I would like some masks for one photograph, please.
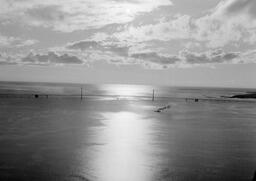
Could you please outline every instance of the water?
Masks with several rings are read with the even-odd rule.
[[[155,96],[159,98],[210,98],[217,99],[223,96],[229,96],[251,92],[256,92],[256,89],[234,88],[214,88],[192,87],[164,87],[144,85],[137,85],[115,84],[98,85],[94,84],[78,84],[56,83],[32,83],[24,82],[20,83],[16,82],[0,82],[0,95],[23,95],[40,94],[54,96],[75,96],[80,97],[81,91],[81,87],[84,96],[91,97],[105,97],[124,98],[131,99],[136,98],[136,99],[152,97],[152,91],[155,90]]]
[[[153,88],[164,97],[216,97],[246,92],[252,90],[224,89],[172,88],[162,87],[115,85],[83,85],[93,95],[115,95],[115,98],[87,99],[81,100],[74,96],[57,98],[53,97],[36,99],[18,98],[0,98],[0,180],[15,180],[28,181],[40,180],[44,181],[67,180],[116,181],[154,181],[219,180],[223,181],[230,180],[251,180],[256,167],[256,110],[255,101],[203,101],[195,102],[182,99],[157,99],[153,102],[148,99],[137,99],[137,96],[151,95]],[[16,94],[47,93],[57,95],[79,95],[80,85],[60,84],[56,85],[50,84],[6,84],[1,84],[1,93]],[[171,108],[160,113],[153,112],[158,108],[167,104],[171,104]]]

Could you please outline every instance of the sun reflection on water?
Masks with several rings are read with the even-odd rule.
[[[105,120],[103,122],[105,125],[105,129],[100,132],[99,133],[98,137],[105,143],[104,146],[98,148],[97,153],[95,156],[95,174],[100,181],[143,181],[149,180],[150,174],[150,170],[148,165],[150,162],[150,158],[147,152],[150,138],[149,130],[150,126],[150,121],[145,119],[134,113],[128,112],[119,112],[117,113],[104,113]]]
[[[101,89],[105,90],[108,95],[113,95],[125,97],[125,96],[129,97],[138,96],[146,96],[150,94],[151,94],[153,88],[151,86],[135,85],[134,85],[116,84],[114,85],[104,85]]]

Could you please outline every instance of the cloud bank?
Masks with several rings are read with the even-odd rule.
[[[256,0],[220,0],[216,6],[196,17],[189,14],[172,13],[161,10],[176,6],[169,0],[160,0],[156,1],[146,0],[76,0],[71,1],[61,0],[0,0],[0,26],[6,31],[0,30],[0,43],[1,65],[8,64],[60,65],[81,65],[98,61],[106,61],[111,64],[140,64],[146,68],[191,67],[201,65],[251,63],[255,63],[256,57],[255,49],[256,37]],[[37,36],[39,40],[45,32],[52,36],[48,39],[48,42],[41,42],[33,37]],[[51,45],[49,39],[56,39],[63,44]],[[32,32],[37,31],[38,35],[26,36],[24,32]],[[12,35],[16,30],[20,37]],[[62,34],[59,39],[52,35]],[[12,27],[12,31],[8,32],[8,27]],[[61,38],[69,38],[64,42]],[[20,27],[15,30],[15,26]]]
[[[48,54],[35,54],[31,53],[27,55],[28,56],[22,58],[21,61],[23,63],[27,63],[37,65],[45,65],[68,64],[83,64],[84,62],[84,61],[75,56],[70,55],[66,54],[58,55],[57,53],[53,52],[48,52]]]
[[[34,0],[24,0],[20,1],[12,0],[1,0],[0,2],[2,6],[1,9],[3,14],[1,18],[7,19],[10,21],[19,21],[29,25],[49,27],[59,31],[63,31],[68,32],[78,30],[93,28],[98,28],[110,24],[118,23],[119,24],[123,23],[127,23],[133,20],[138,14],[143,13],[149,12],[156,8],[160,6],[171,6],[172,4],[170,0],[160,0],[156,1],[144,0],[131,0],[119,1],[97,0],[74,0],[70,1],[62,0],[46,0],[42,1]]]

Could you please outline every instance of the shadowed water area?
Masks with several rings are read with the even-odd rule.
[[[175,180],[179,181],[194,180],[233,180],[252,180],[253,175],[256,168],[256,109],[255,102],[220,102],[208,101],[198,102],[186,101],[182,99],[168,100],[163,99],[154,101],[147,100],[111,99],[113,100],[83,98],[82,102],[79,98],[69,97],[52,97],[48,98],[31,99],[21,98],[0,98],[0,180],[43,180],[79,180],[102,181],[164,181]],[[154,112],[157,108],[168,104],[172,106],[160,113]]]

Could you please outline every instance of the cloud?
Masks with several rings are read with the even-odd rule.
[[[140,26],[131,24],[122,31],[116,32],[112,36],[121,41],[126,41],[135,44],[135,43],[153,41],[151,40],[168,41],[174,40],[189,41],[204,44],[204,48],[220,48],[225,46],[229,46],[237,42],[240,46],[242,42],[252,44],[256,43],[256,6],[256,0],[225,0],[227,1],[222,1],[213,9],[206,14],[197,18],[186,15],[177,14],[170,18],[161,18],[158,22],[147,24],[144,23]]]
[[[255,0],[228,0],[230,1],[222,2],[220,5],[220,9],[223,9],[224,13],[231,15],[236,14],[244,13],[249,15],[253,17],[256,17],[256,4]]]
[[[155,52],[149,52],[134,54],[130,57],[137,59],[143,60],[144,63],[148,65],[151,64],[159,66],[157,67],[167,68],[174,65],[179,66],[177,67],[182,66],[187,65],[185,66],[202,65],[210,65],[224,63],[242,63],[241,61],[237,61],[241,58],[241,53],[237,52],[227,52],[227,53],[220,49],[209,51],[199,53],[186,50],[183,50],[178,53],[178,55],[162,55],[158,54]]]
[[[96,61],[105,61],[110,64],[121,65],[119,64],[126,65],[130,64],[135,65],[140,65],[147,68],[154,69],[163,69],[173,67],[183,67],[206,66],[213,66],[217,64],[242,64],[255,63],[256,57],[256,49],[249,50],[245,52],[226,52],[221,49],[212,50],[201,52],[195,52],[187,50],[183,50],[179,51],[177,55],[167,54],[163,54],[156,52],[137,52],[130,53],[128,52],[127,56],[121,56],[113,52],[107,51],[93,50],[87,54],[87,53],[79,55],[78,50],[74,50],[68,54],[67,51],[58,52],[49,51],[48,53],[42,54],[31,53],[27,55],[16,55],[10,56],[6,54],[0,54],[0,65],[13,65],[18,64],[27,65],[49,65],[47,66],[56,65],[71,65],[69,64],[77,65],[92,64]]]
[[[82,64],[85,62],[83,61],[77,57],[72,55],[65,54],[59,55],[54,52],[48,52],[48,54],[35,54],[31,53],[29,54],[21,60],[23,63],[27,63],[40,65],[44,65],[61,64]]]
[[[54,25],[55,24],[57,24],[62,21],[64,22],[67,17],[70,14],[66,13],[60,9],[60,6],[56,5],[37,5],[39,6],[32,7],[26,10],[25,13],[25,18],[27,22],[31,25],[36,26],[50,27]]]
[[[29,63],[49,65],[54,64],[82,64],[99,60],[104,60],[114,64],[137,64],[158,66],[162,68],[166,68],[175,65],[202,65],[228,63],[243,63],[254,62],[255,53],[252,51],[244,51],[247,49],[253,49],[256,42],[256,17],[255,13],[256,1],[252,0],[224,0],[219,2],[217,6],[201,15],[201,17],[195,17],[185,14],[163,14],[159,13],[162,6],[172,6],[172,2],[168,0],[151,1],[149,0],[115,0],[111,1],[105,0],[74,0],[70,1],[60,0],[46,0],[42,1],[34,0],[0,0],[1,7],[0,24],[4,20],[8,20],[12,23],[18,22],[25,27],[24,31],[31,28],[30,26],[36,26],[39,34],[45,31],[53,33],[51,30],[62,31],[61,35],[67,36],[66,40],[58,41],[65,45],[55,44],[55,46],[62,46],[59,50],[49,47],[49,43],[44,42],[32,48],[44,47],[40,50],[34,50],[33,53],[18,58],[15,62],[23,64]],[[16,48],[24,46],[31,46],[38,41],[9,36],[0,36],[0,47]],[[66,44],[66,41],[72,41],[72,37],[77,41]],[[72,32],[78,30],[88,30],[86,31]],[[233,47],[237,48],[233,51],[230,51]],[[48,52],[46,53],[35,53],[38,52]],[[155,20],[151,20],[152,16]],[[53,32],[57,34],[61,32]]]
[[[128,56],[129,47],[125,46],[122,46],[114,44],[113,42],[111,43],[108,42],[108,43],[87,40],[82,40],[84,41],[75,42],[68,45],[67,46],[68,49],[78,50],[85,51],[94,50],[98,50],[102,52],[109,52],[114,53],[120,56]]]
[[[240,58],[240,53],[236,52],[229,52],[227,53],[220,49],[216,49],[218,50],[215,50],[204,52],[199,53],[187,51],[188,50],[184,50],[179,53],[180,54],[180,58],[184,60],[187,64],[208,64],[227,63],[234,63],[233,61],[236,59]]]
[[[137,15],[143,13],[150,12],[160,6],[171,6],[172,4],[170,0],[160,0],[156,1],[144,0],[126,0],[120,1],[98,0],[74,0],[70,1],[58,0],[46,0],[42,1],[34,0],[25,0],[21,1],[11,0],[0,0],[2,7],[1,6],[2,13],[0,18],[10,19],[15,22],[16,21],[20,21],[27,25],[49,27],[59,31],[69,32],[79,30],[94,28],[99,28],[107,25],[116,23],[119,24],[131,22]]]
[[[136,59],[140,59],[144,61],[146,63],[151,63],[159,65],[162,65],[163,67],[174,64],[179,61],[181,61],[181,59],[179,57],[175,56],[168,56],[160,55],[155,52],[145,52],[147,53],[142,53],[132,54],[131,57]]]
[[[49,21],[59,21],[64,20],[64,12],[61,11],[59,6],[55,5],[50,5],[48,6],[44,5],[40,5],[35,7],[34,7],[30,9],[27,9],[26,14],[34,18],[35,19],[41,20],[46,22]]]
[[[193,66],[194,65],[202,65],[225,64],[248,63],[248,61],[241,61],[245,55],[241,52],[227,52],[222,49],[214,49],[206,51],[198,52],[190,51],[186,49],[179,51],[176,55],[168,53],[163,54],[160,50],[155,50],[150,48],[146,49],[145,45],[138,45],[134,44],[129,46],[119,46],[120,42],[114,42],[106,39],[101,41],[87,40],[80,41],[68,44],[66,48],[69,49],[74,50],[78,55],[80,50],[82,54],[83,53],[87,53],[91,55],[87,57],[93,62],[93,60],[105,60],[110,63],[117,64],[138,64],[145,65],[152,68],[167,68],[174,65],[178,66],[183,65]]]
[[[13,62],[13,57],[8,56],[6,53],[2,53],[1,55],[0,53],[0,66],[3,65],[15,65],[18,63],[14,61]]]
[[[17,48],[19,47],[30,46],[35,44],[39,41],[35,40],[26,40],[16,37],[8,36],[4,36],[0,34],[0,47],[3,48],[3,47],[6,48]]]
[[[256,63],[256,49],[252,50],[249,50],[243,53],[243,55],[242,55],[240,60],[242,60],[239,62],[244,63]]]
[[[94,49],[98,49],[103,47],[97,42],[95,41],[90,41],[84,40],[86,41],[81,41],[69,44],[67,47],[69,49],[74,49],[83,50]]]
[[[239,42],[240,45],[242,41],[243,42],[248,43],[248,40],[253,41],[250,37],[253,37],[256,29],[256,18],[255,20],[256,1],[252,0],[225,0],[227,1],[222,1],[208,14],[195,20],[195,25],[197,29],[197,34],[195,34],[194,38],[199,41],[207,41],[210,48],[222,47],[235,42]]]
[[[186,15],[178,15],[174,17],[173,18],[173,19],[164,20],[160,20],[160,22],[155,24],[151,24],[140,26],[134,27],[136,26],[130,26],[124,31],[115,33],[113,36],[119,40],[124,41],[135,42],[139,42],[155,40],[167,41],[173,39],[189,39],[191,35],[191,20],[190,16]]]
[[[98,60],[102,60],[107,61],[112,64],[140,64],[147,65],[152,64],[157,65],[163,67],[173,64],[179,60],[176,56],[169,56],[161,55],[156,52],[134,52],[135,48],[136,47],[123,46],[114,43],[110,41],[111,42],[105,41],[99,41],[99,42],[91,40],[91,41],[87,40],[83,40],[83,41],[76,42],[68,44],[66,48],[69,49],[76,51],[81,51],[81,52],[90,54],[88,58],[89,58],[96,61]],[[130,48],[134,49],[131,53]]]

